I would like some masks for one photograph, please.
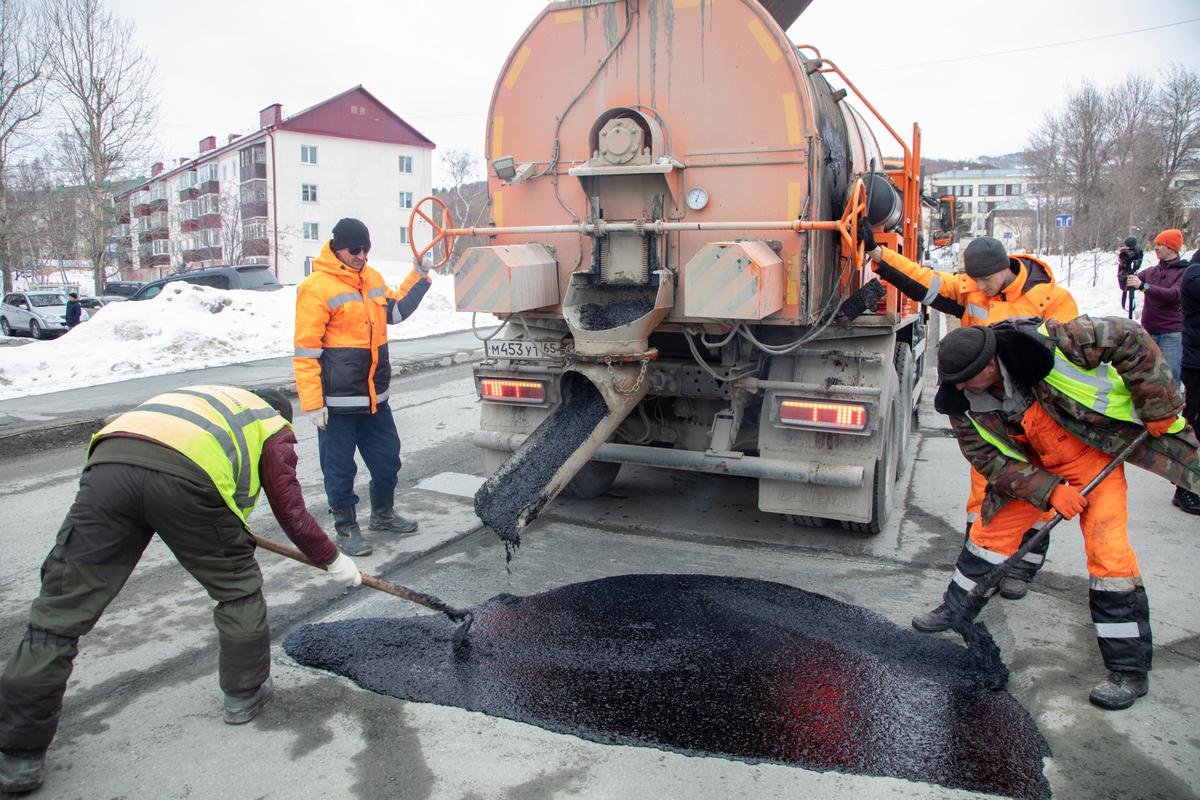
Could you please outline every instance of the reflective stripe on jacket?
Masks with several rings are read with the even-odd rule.
[[[289,425],[278,412],[256,395],[238,388],[218,386],[194,386],[156,396],[116,419],[93,436],[89,448],[89,456],[99,438],[115,433],[130,433],[146,437],[174,449],[193,461],[207,473],[231,510],[245,522],[256,505],[260,491],[259,462],[266,439]]]
[[[302,410],[308,411],[327,406],[331,413],[374,413],[378,404],[388,400],[391,372],[387,344],[387,324],[399,323],[414,312],[431,284],[412,271],[394,293],[388,289],[379,273],[367,265],[359,272],[339,261],[327,242],[313,264],[313,271],[297,289],[294,367]]]
[[[874,269],[881,277],[909,297],[942,312],[960,318],[963,326],[990,324],[1015,316],[1030,316],[1067,321],[1078,316],[1078,308],[1069,291],[1057,285],[1050,266],[1030,255],[1010,255],[1010,265],[1015,263],[1018,268],[1014,280],[995,297],[990,297],[980,290],[976,281],[965,274],[937,272],[922,266],[893,251],[883,248],[883,264],[876,264]]]
[[[1093,369],[1086,369],[1071,362],[1059,348],[1055,347],[1055,367],[1044,380],[1072,400],[1110,418],[1143,426],[1144,422],[1135,411],[1132,394],[1122,378],[1120,372],[1110,363],[1102,363]],[[1167,433],[1177,433],[1183,430],[1187,423],[1182,416],[1178,416]],[[1044,323],[1037,328],[1039,334],[1049,337],[1048,326]]]

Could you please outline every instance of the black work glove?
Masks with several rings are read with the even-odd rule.
[[[859,239],[865,246],[867,252],[873,251],[878,246],[874,238],[872,229],[866,218],[859,221]]]

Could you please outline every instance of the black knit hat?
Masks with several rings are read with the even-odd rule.
[[[983,236],[972,240],[963,253],[966,274],[973,278],[981,278],[997,273],[1009,266],[1009,258],[1003,244],[998,240],[992,237]]]
[[[1124,240],[1124,244],[1126,247],[1133,248],[1137,246],[1137,238],[1134,236],[1129,236]]]
[[[265,388],[263,389],[257,389],[252,392],[278,412],[290,424],[293,420],[293,407],[291,401],[286,398],[282,393],[275,389]]]
[[[957,384],[970,380],[984,370],[994,357],[996,350],[996,336],[989,326],[969,326],[956,329],[947,334],[941,341],[938,357],[938,375],[943,384]]]
[[[336,251],[352,247],[361,247],[370,248],[371,244],[368,228],[363,222],[354,218],[343,218],[332,229],[333,236],[330,245],[331,250]]]

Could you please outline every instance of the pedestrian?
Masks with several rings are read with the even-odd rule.
[[[387,288],[381,275],[366,264],[371,245],[368,227],[358,219],[343,218],[332,229],[333,235],[313,263],[313,271],[300,285],[297,291],[294,366],[301,407],[318,429],[319,456],[328,503],[335,522],[337,547],[344,553],[357,557],[373,552],[357,524],[356,509],[359,498],[354,489],[356,448],[370,473],[369,491],[371,508],[368,529],[404,533],[415,531],[419,524],[394,512],[394,495],[401,466],[400,441],[388,400],[391,374],[387,326],[407,319],[417,308],[431,284],[427,267],[418,264],[394,292]]]
[[[1128,541],[1127,487],[1122,464],[1085,497],[1080,491],[1144,428],[1152,435],[1127,460],[1193,491],[1200,485],[1200,455],[1195,432],[1179,415],[1184,402],[1167,364],[1142,327],[1129,319],[1079,317],[1067,322],[1018,317],[992,325],[954,330],[942,340],[938,358],[939,386],[934,408],[948,415],[963,454],[989,479],[981,516],[972,527],[940,606],[911,620],[914,628],[927,634],[948,629],[970,591],[996,565],[1016,552],[1029,525],[1051,508],[1069,520],[1079,514],[1089,573],[1089,605],[1108,678],[1091,691],[1090,701],[1106,709],[1126,709],[1147,692],[1152,649],[1148,601],[1134,551]]]
[[[1124,240],[1123,245],[1118,252],[1118,284],[1121,288],[1122,294],[1122,308],[1126,310],[1131,320],[1136,309],[1136,295],[1134,290],[1126,289],[1126,278],[1142,269],[1144,252],[1138,245],[1136,237],[1131,235]]]
[[[358,586],[362,579],[352,560],[339,552],[306,509],[296,471],[291,402],[275,390],[248,391],[226,386],[195,386],[159,395],[117,418],[92,437],[77,496],[42,567],[40,595],[33,602],[26,631],[0,679],[0,789],[10,792],[31,790],[42,784],[45,754],[56,732],[64,695],[81,636],[89,632],[124,585],[155,532],[217,604],[213,617],[219,636],[219,682],[224,695],[224,722],[237,725],[250,721],[271,697],[270,640],[260,572],[247,522],[262,488],[282,529],[312,563],[326,565],[331,577],[347,586]]]
[[[1056,283],[1052,270],[1046,263],[1030,255],[1009,255],[999,239],[985,236],[973,239],[963,252],[965,274],[934,272],[893,251],[877,246],[868,226],[864,227],[868,235],[863,237],[877,274],[904,294],[941,312],[960,318],[962,327],[988,324],[1016,316],[1033,316],[1064,321],[1075,318],[1080,313],[1070,291]],[[1044,562],[1050,544],[1048,535],[1000,584],[1001,597],[1012,600],[1022,599],[1027,593],[1029,585]],[[980,513],[987,482],[973,467],[969,467],[972,488],[966,503],[965,538]],[[1027,537],[1035,536],[1053,514],[1048,514],[1029,529]]]
[[[1181,334],[1181,377],[1185,393],[1185,404],[1183,415],[1194,428],[1200,430],[1200,248],[1192,256],[1181,283],[1181,314],[1183,318]],[[1200,515],[1200,495],[1178,486],[1172,503],[1187,513]]]
[[[1177,383],[1180,379],[1182,314],[1180,285],[1188,264],[1179,256],[1183,246],[1181,230],[1172,229],[1161,232],[1155,239],[1154,251],[1159,260],[1158,264],[1144,269],[1126,279],[1128,289],[1140,291],[1146,294],[1140,321],[1159,348],[1170,366]]]
[[[68,301],[65,308],[65,323],[70,330],[81,323],[82,307],[78,299],[78,293],[73,290],[68,293]]]

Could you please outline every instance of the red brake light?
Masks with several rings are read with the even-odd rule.
[[[482,399],[500,402],[526,404],[542,404],[545,400],[545,388],[542,382],[495,379],[482,379],[480,383],[480,391]]]
[[[808,428],[854,432],[860,432],[866,429],[868,416],[866,407],[861,404],[811,400],[789,399],[781,401],[779,412],[780,422],[785,425]]]

